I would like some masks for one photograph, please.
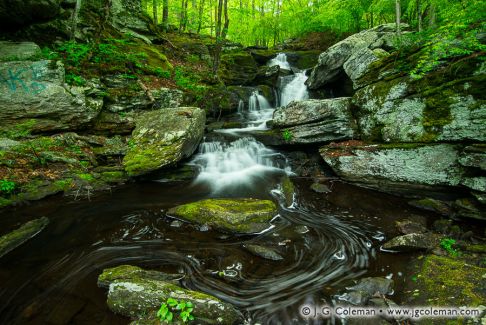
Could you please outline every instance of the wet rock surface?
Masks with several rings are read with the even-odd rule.
[[[24,224],[19,228],[11,232],[0,237],[0,258],[7,254],[33,237],[43,230],[49,223],[49,219],[44,217],[42,218],[30,221]]]
[[[405,235],[396,237],[385,243],[382,247],[386,250],[404,252],[408,252],[420,250],[431,250],[438,246],[440,241],[440,236],[434,234],[428,233],[412,233]]]
[[[295,101],[284,107],[279,108],[275,111],[273,121],[272,127],[280,129],[289,134],[287,143],[294,144],[302,144],[328,142],[333,141],[350,139],[354,137],[356,132],[356,128],[351,113],[351,98],[338,98],[334,99]]]
[[[107,304],[112,311],[118,314],[135,319],[135,324],[145,323],[156,320],[157,309],[170,298],[180,301],[191,302],[194,306],[192,314],[197,321],[206,324],[233,324],[242,318],[240,313],[231,305],[222,301],[215,297],[207,294],[182,288],[174,282],[174,275],[168,275],[161,272],[153,271],[147,271],[134,266],[124,265],[109,269],[105,269],[99,277],[98,284],[109,289],[108,293]]]
[[[171,208],[168,212],[169,215],[182,218],[182,219],[200,224],[205,224],[211,227],[225,231],[241,233],[255,233],[260,232],[270,227],[270,221],[277,213],[276,205],[271,201],[267,200],[247,199],[208,199]]]
[[[205,121],[205,112],[198,108],[173,108],[169,109],[163,109],[140,114],[135,121],[136,127],[132,134],[131,143],[123,162],[125,169],[130,176],[137,176],[151,172],[166,166],[175,164],[182,159],[188,157],[193,154],[202,138],[204,133]]]

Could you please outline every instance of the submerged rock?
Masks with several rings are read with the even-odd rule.
[[[259,245],[249,244],[245,244],[244,247],[246,249],[253,254],[263,258],[265,259],[277,261],[279,260],[283,260],[283,258],[275,249]]]
[[[351,98],[336,98],[320,100],[313,99],[302,101],[294,101],[284,107],[278,108],[274,113],[273,128],[283,129],[288,135],[287,142],[293,144],[301,144],[325,142],[340,140],[351,139],[355,137],[356,127],[354,120],[351,114]]]
[[[246,198],[244,199],[209,199],[182,205],[172,208],[168,212],[169,215],[182,218],[188,221],[207,225],[225,231],[241,233],[258,233],[270,227],[269,221],[277,214],[277,206],[271,201]]]
[[[286,206],[291,206],[294,201],[295,191],[295,187],[292,181],[289,176],[284,176],[282,179],[281,185],[282,189],[282,193],[284,197]]]
[[[403,234],[422,233],[426,233],[427,229],[423,224],[409,220],[405,220],[401,221],[397,221],[396,224],[399,231]]]
[[[45,217],[41,217],[43,218],[33,220],[28,222],[24,224],[19,228],[11,232],[0,237],[0,258],[7,254],[14,249],[21,245],[25,242],[33,237],[43,230],[49,223],[49,219]]]
[[[310,189],[317,193],[330,193],[331,191],[331,190],[327,185],[315,182],[310,187]]]
[[[386,250],[405,252],[420,250],[431,250],[439,245],[440,240],[440,236],[434,234],[428,233],[412,233],[405,235],[396,237],[385,243],[382,247]]]
[[[449,203],[439,200],[431,198],[424,198],[422,199],[409,201],[408,203],[412,206],[422,209],[435,212],[445,216],[450,216],[453,212],[451,207]]]
[[[205,324],[232,324],[241,319],[240,313],[231,305],[222,301],[215,297],[207,294],[183,288],[174,283],[173,275],[168,275],[161,272],[144,270],[134,266],[125,265],[114,268],[105,269],[99,277],[98,283],[101,287],[109,287],[107,303],[110,309],[116,313],[136,320],[135,323],[143,323],[150,319],[155,319],[156,314],[161,305],[166,302],[169,297],[179,301],[191,302],[194,306],[192,314],[197,322]],[[174,319],[177,321],[177,315]]]
[[[390,279],[378,277],[370,277],[366,278],[360,279],[358,283],[351,287],[346,288],[351,291],[362,291],[370,296],[379,295],[388,295],[393,293],[394,281]]]
[[[125,169],[130,176],[137,176],[151,172],[166,166],[174,164],[183,159],[192,155],[196,149],[204,134],[205,120],[205,115],[204,111],[198,108],[185,107],[187,108],[171,108],[152,111],[140,114],[135,121],[136,127],[129,142],[129,149],[123,161]]]
[[[424,145],[420,144],[406,145],[347,145],[346,142],[320,148],[320,152],[325,161],[329,164],[336,174],[348,181],[359,183],[383,191],[392,191],[412,195],[418,193],[422,194],[441,187],[456,186],[460,184],[464,171],[462,167],[457,163],[458,147],[450,144]]]

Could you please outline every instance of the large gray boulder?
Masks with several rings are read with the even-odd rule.
[[[136,266],[123,265],[109,269],[105,269],[98,279],[98,285],[108,289],[107,306],[115,313],[134,319],[136,323],[149,323],[149,319],[155,324],[157,311],[163,303],[166,303],[168,298],[192,303],[194,307],[192,313],[197,323],[208,324],[233,324],[241,320],[241,314],[231,305],[211,295],[183,288],[178,285],[174,276],[160,272],[144,270]],[[174,322],[183,323],[174,309]]]
[[[102,108],[103,100],[95,97],[92,98],[86,95],[90,91],[90,87],[67,87],[64,83],[64,68],[61,62],[45,60],[39,61],[20,61],[0,62],[0,127],[7,129],[14,127],[15,125],[27,123],[30,130],[39,131],[52,131],[80,129],[85,128],[98,114]],[[19,56],[27,55],[32,51],[28,48],[25,52],[17,52]]]
[[[368,140],[391,142],[423,142],[456,141],[486,141],[486,106],[482,94],[477,93],[473,96],[469,92],[469,87],[479,87],[480,83],[484,81],[484,76],[472,76],[470,82],[457,81],[443,85],[431,85],[424,80],[415,81],[408,77],[401,77],[391,80],[382,80],[369,85],[357,91],[353,98],[353,102],[358,108],[356,112],[362,138]],[[428,83],[430,88],[426,88]]]
[[[193,154],[203,137],[206,118],[204,111],[198,108],[190,107],[183,107],[179,108],[168,108],[142,113],[135,118],[136,127],[132,134],[128,151],[123,161],[124,168],[130,176],[137,176],[151,172],[166,166],[173,165],[182,159],[187,158]]]
[[[448,144],[426,145],[422,144],[400,145],[349,145],[343,142],[342,144],[330,145],[320,149],[321,155],[324,159],[339,176],[348,181],[357,183],[380,190],[398,192],[417,191],[422,192],[437,188],[460,185],[465,170],[458,164],[457,159],[460,149],[457,145]]]
[[[278,108],[274,113],[272,128],[284,129],[288,135],[287,142],[293,144],[301,144],[327,142],[340,140],[353,139],[356,135],[356,126],[353,118],[351,114],[351,98],[336,98],[320,100],[313,99],[302,101],[296,101],[292,102],[286,106]]]
[[[10,0],[0,2],[0,26],[12,27],[12,26],[20,26],[36,22],[39,22],[51,19],[57,16],[60,10],[60,0]]]
[[[318,63],[314,68],[310,76],[306,83],[310,89],[318,89],[334,81],[343,70],[345,64],[347,68],[345,70],[353,81],[367,70],[370,64],[375,61],[375,56],[384,55],[367,51],[366,49],[372,50],[388,46],[393,47],[393,42],[390,41],[395,34],[396,24],[385,24],[353,35],[334,45],[324,52],[319,57]],[[406,29],[408,26],[403,24],[402,29]],[[360,67],[353,71],[352,67]],[[352,62],[347,63],[350,58]]]

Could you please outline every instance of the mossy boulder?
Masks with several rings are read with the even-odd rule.
[[[318,59],[321,52],[322,51],[315,50],[311,51],[299,51],[291,52],[285,51],[287,59],[291,66],[295,67],[301,70],[304,70],[312,68],[318,63]]]
[[[223,231],[241,233],[257,233],[269,228],[271,219],[277,214],[277,207],[272,201],[247,198],[241,199],[209,199],[182,205],[172,208],[168,212],[169,215],[181,218],[188,221],[207,225]]]
[[[239,52],[226,53],[221,56],[221,61],[220,68],[218,73],[220,77],[226,85],[243,85],[251,83],[255,78],[257,74],[258,70],[256,62],[250,53],[246,52],[238,51]]]
[[[137,176],[151,172],[166,166],[173,165],[179,161],[192,155],[196,149],[204,134],[205,120],[205,112],[199,108],[187,107],[156,110],[140,114],[135,121],[136,127],[132,134],[127,153],[123,160],[123,164],[129,176]]]
[[[19,228],[11,232],[0,237],[0,258],[36,235],[44,229],[48,225],[49,221],[46,217],[41,217],[43,218],[33,220],[28,222],[24,224]]]
[[[416,283],[410,283],[410,289],[405,292],[416,292],[417,294],[407,298],[409,304],[414,305],[457,306],[474,306],[483,305],[486,300],[486,283],[484,279],[485,268],[476,266],[471,264],[464,259],[432,255],[426,255],[422,260],[417,262],[415,267],[417,270],[417,279]],[[428,324],[436,324],[431,319]]]
[[[177,276],[182,277],[181,275],[175,275],[165,274],[161,272],[145,270],[134,266],[124,265],[118,267],[107,269],[99,276],[98,283],[101,287],[109,287],[107,302],[109,309],[118,314],[134,319],[136,323],[142,323],[148,319],[155,319],[156,314],[161,305],[166,302],[169,297],[179,301],[191,302],[194,306],[192,314],[198,323],[209,324],[233,324],[241,320],[241,315],[232,305],[228,304],[213,296],[204,293],[186,289],[177,285]],[[176,315],[173,320],[178,321]]]

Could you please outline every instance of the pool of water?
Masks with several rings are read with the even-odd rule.
[[[334,297],[355,279],[366,276],[392,276],[396,283],[396,301],[400,300],[400,287],[407,274],[407,264],[413,256],[405,254],[396,255],[381,252],[379,248],[383,241],[397,234],[393,222],[421,212],[414,210],[402,199],[335,181],[327,184],[333,191],[327,194],[314,193],[309,188],[311,181],[303,178],[293,178],[297,193],[294,205],[288,209],[276,190],[279,177],[275,176],[266,180],[245,196],[279,201],[279,216],[273,222],[274,228],[264,234],[245,236],[224,234],[186,223],[181,224],[165,214],[167,210],[176,205],[210,197],[241,197],[240,191],[213,194],[207,187],[186,182],[163,183],[159,182],[136,183],[85,201],[74,201],[60,197],[54,197],[22,207],[5,210],[0,217],[0,228],[3,232],[16,227],[23,222],[46,215],[51,222],[44,231],[0,260],[0,324],[28,323],[35,324],[127,324],[129,320],[115,315],[108,310],[106,303],[106,291],[97,287],[96,280],[104,268],[126,263],[167,272],[184,272],[183,286],[211,294],[233,304],[243,312],[248,319],[262,323],[305,323],[299,316],[299,307],[304,303],[332,303]],[[285,258],[280,261],[271,261],[253,255],[243,248],[244,243],[252,243],[273,247]],[[226,276],[218,275],[222,270]]]

